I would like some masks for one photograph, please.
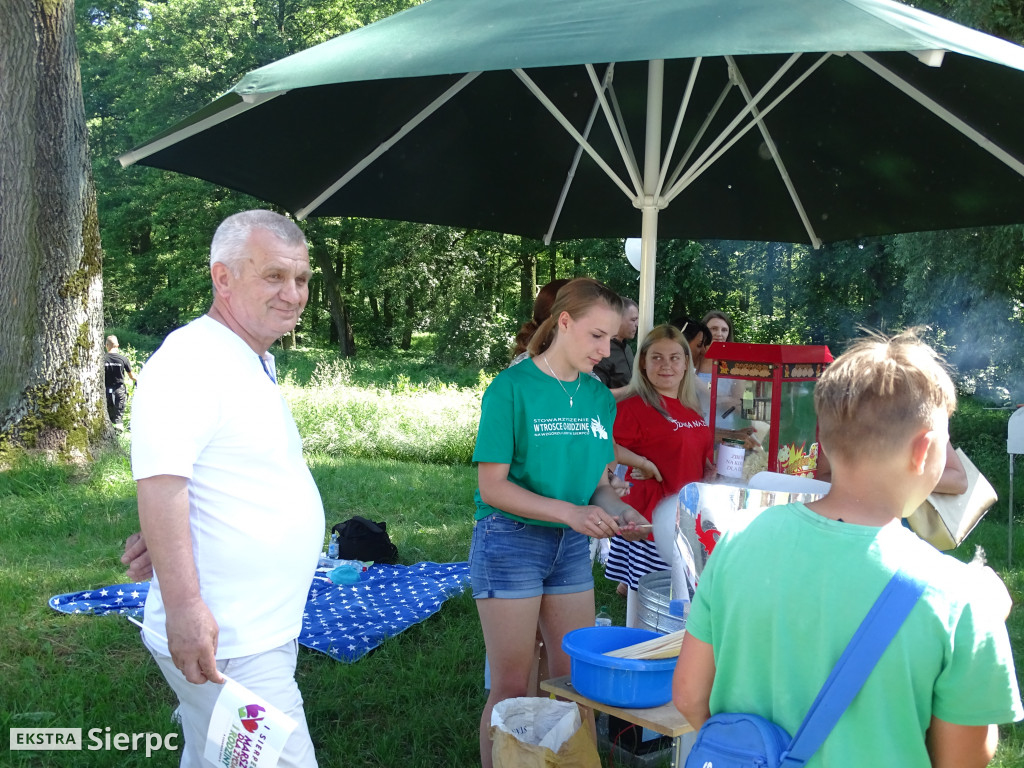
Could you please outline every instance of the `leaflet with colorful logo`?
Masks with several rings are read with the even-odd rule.
[[[211,716],[204,756],[208,761],[225,768],[274,768],[286,741],[298,724],[294,720],[257,695],[231,679],[227,677]]]

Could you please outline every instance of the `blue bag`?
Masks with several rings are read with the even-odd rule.
[[[861,688],[924,590],[926,584],[910,577],[902,571],[897,570],[867,614],[822,687],[794,737],[777,724],[755,714],[719,713],[705,721],[685,762],[685,768],[797,768],[804,765],[819,748]]]
[[[762,768],[780,768],[782,756],[792,741],[790,734],[776,724],[758,715],[738,713],[719,713],[706,721],[700,730],[686,762],[686,767],[707,768],[710,764],[714,768],[747,768],[751,766]]]

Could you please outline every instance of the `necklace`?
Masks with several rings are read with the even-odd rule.
[[[578,372],[577,379],[577,387],[573,394],[570,395],[561,380],[557,376],[551,367],[547,359],[546,354],[541,356],[552,376],[563,390],[569,399],[570,408],[572,408],[574,396],[578,393],[582,380],[582,376]]]

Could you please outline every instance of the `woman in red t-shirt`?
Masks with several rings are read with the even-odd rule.
[[[618,405],[614,428],[617,461],[630,467],[625,479],[633,484],[623,499],[650,521],[656,506],[666,497],[675,497],[684,485],[714,475],[712,433],[700,412],[689,345],[681,332],[671,325],[659,325],[649,332],[638,349],[629,394]],[[652,537],[645,541],[628,542],[619,538],[613,539],[606,569],[607,578],[625,583],[632,590],[637,590],[640,577],[654,571],[667,570],[671,567],[658,556]],[[627,625],[633,623],[627,614]]]

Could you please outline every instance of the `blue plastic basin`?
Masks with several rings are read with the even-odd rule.
[[[606,656],[607,652],[659,637],[659,633],[647,630],[614,626],[579,628],[565,635],[562,644],[563,650],[571,657],[571,679],[573,687],[581,694],[602,704],[625,708],[649,708],[663,705],[671,701],[671,687],[676,658],[649,660],[624,659]]]

